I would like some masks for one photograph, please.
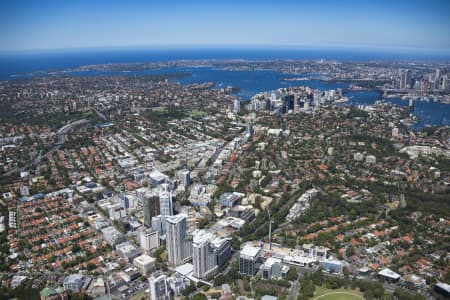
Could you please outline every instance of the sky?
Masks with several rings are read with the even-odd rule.
[[[107,0],[61,0],[53,1],[0,0],[0,51],[15,51],[48,49],[138,47],[313,47],[413,49],[425,49],[450,53],[450,0],[314,0],[309,1],[297,0],[252,1],[238,0],[166,0],[161,1]]]

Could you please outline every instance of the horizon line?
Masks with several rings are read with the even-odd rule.
[[[237,50],[242,50],[246,49],[251,50],[304,50],[308,49],[313,50],[345,50],[377,52],[386,52],[394,54],[437,54],[450,56],[450,49],[439,48],[439,49],[408,46],[369,45],[351,44],[160,44],[158,45],[121,45],[99,46],[75,47],[48,48],[20,49],[0,50],[0,55],[43,53],[62,53],[94,51],[135,50],[181,50],[186,49],[209,50],[207,49],[216,50],[222,49]]]

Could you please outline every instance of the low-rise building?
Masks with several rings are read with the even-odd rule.
[[[116,249],[119,255],[123,258],[129,263],[130,263],[134,260],[133,259],[140,255],[140,251],[130,242],[126,241],[128,242],[126,242],[116,245]]]
[[[117,229],[112,226],[110,226],[105,228],[104,228],[101,230],[103,237],[107,243],[108,241],[108,243],[113,246],[126,240],[122,233],[120,233]]]
[[[145,254],[142,255],[135,258],[134,257],[133,263],[138,269],[143,276],[148,275],[151,271],[155,269],[156,265],[156,259],[152,257]]]
[[[84,282],[84,276],[82,275],[76,274],[72,274],[64,278],[63,284],[64,290],[68,291],[69,290],[75,292],[80,292]]]
[[[389,269],[390,268],[386,268],[378,272],[378,278],[390,282],[397,282],[400,280],[401,276],[395,272]]]

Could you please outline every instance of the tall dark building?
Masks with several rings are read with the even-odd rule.
[[[285,109],[284,107],[283,113],[285,113],[290,110],[294,110],[294,103],[295,99],[294,95],[287,95],[283,97],[283,102]]]
[[[147,194],[143,197],[142,202],[143,200],[144,216],[144,224],[145,226],[150,228],[151,226],[152,217],[156,216],[160,214],[160,203],[159,198],[160,197],[155,194],[151,193],[152,194]]]

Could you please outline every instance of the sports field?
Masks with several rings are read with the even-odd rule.
[[[314,300],[359,300],[363,300],[365,299],[361,296],[346,292],[330,292],[330,293],[315,297]]]
[[[312,299],[315,300],[364,300],[364,297],[362,297],[362,293],[358,290],[346,289],[343,288],[335,290],[327,289],[323,287],[319,287],[316,291],[315,297]]]

